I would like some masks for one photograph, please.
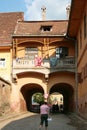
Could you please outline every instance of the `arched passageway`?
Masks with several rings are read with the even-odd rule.
[[[69,112],[74,111],[75,104],[74,103],[74,91],[73,87],[68,84],[62,83],[58,83],[60,84],[54,84],[56,85],[52,86],[49,93],[51,94],[55,92],[57,92],[63,95],[63,108],[64,112]]]
[[[43,88],[39,85],[37,84],[26,84],[20,89],[22,90],[20,90],[23,96],[26,103],[26,109],[29,111],[33,111],[32,108],[32,95],[35,93],[39,92],[43,94],[44,92]]]

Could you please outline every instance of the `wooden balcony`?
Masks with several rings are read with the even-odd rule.
[[[52,72],[61,71],[68,71],[75,72],[75,58],[73,57],[68,57],[59,59],[55,57],[52,57],[48,59],[43,59],[41,64],[37,65],[35,65],[35,61],[34,60],[30,60],[25,58],[14,59],[13,62],[13,74],[19,73],[22,72],[30,71],[44,73],[44,74],[48,74]]]

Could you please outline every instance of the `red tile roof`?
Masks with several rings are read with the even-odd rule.
[[[0,46],[10,46],[12,42],[12,35],[26,36],[27,34],[27,36],[36,35],[38,36],[47,35],[45,36],[50,35],[64,35],[66,33],[68,22],[67,20],[57,20],[53,21],[55,20],[51,21],[53,20],[45,21],[24,21],[24,13],[22,12],[11,12],[9,13],[0,13]],[[44,26],[51,26],[52,28],[52,30],[50,31],[41,31],[41,27]]]
[[[68,22],[67,20],[62,20],[58,21],[60,20],[57,20],[53,21],[19,21],[15,30],[14,35],[15,37],[15,35],[18,36],[16,35],[21,36],[30,36],[34,35],[35,36],[36,35],[40,36],[45,35],[64,35],[66,33]],[[41,31],[41,26],[52,26],[52,30],[50,31]]]
[[[0,46],[7,46],[11,44],[12,42],[12,37],[11,37],[14,31],[16,24],[19,19],[24,20],[23,16],[23,12],[12,12],[8,13],[0,13]]]

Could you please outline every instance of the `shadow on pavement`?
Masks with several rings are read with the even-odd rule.
[[[1,130],[38,130],[40,121],[40,119],[38,115],[34,115],[20,119],[16,119],[13,121],[4,126]]]

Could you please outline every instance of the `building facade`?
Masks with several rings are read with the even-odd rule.
[[[32,95],[36,92],[41,92],[41,93],[50,95],[54,92],[59,92],[63,94],[64,98],[64,109],[65,111],[73,109],[74,111],[75,99],[74,91],[75,87],[75,50],[74,48],[75,46],[73,42],[68,40],[65,36],[65,34],[67,27],[67,20],[63,21],[19,21],[13,35],[12,34],[13,40],[13,65],[12,69],[13,73],[12,74],[14,82],[18,88],[20,92],[21,96],[19,97],[19,101],[21,97],[21,101],[20,104],[24,104],[25,107],[26,105],[28,110],[31,110],[32,107],[31,100]],[[23,106],[21,106],[22,110]]]
[[[87,52],[87,1],[83,0],[84,1],[79,0],[81,1],[76,0],[72,0],[71,7],[71,12],[69,21],[68,30],[68,36],[75,40],[75,41],[77,48],[77,69],[78,83],[77,87],[78,91],[77,98],[78,96],[78,113],[83,116],[87,118],[87,86],[86,88],[87,84],[87,58],[86,60]]]
[[[78,76],[83,75],[82,70],[86,69],[86,61],[84,57],[86,50],[85,46],[83,50],[77,49],[83,42],[83,38],[81,34],[84,31],[82,31],[86,25],[86,14],[82,20],[82,15],[87,8],[83,12],[83,7],[87,4],[84,4],[85,0],[83,0],[82,4],[76,0],[72,0],[69,20],[53,20],[31,21],[24,21],[23,14],[22,12],[8,13],[0,13],[0,28],[1,32],[0,39],[0,75],[5,79],[11,82],[10,105],[11,112],[16,112],[29,110],[30,112],[32,109],[32,98],[33,94],[39,92],[45,95],[46,93],[48,97],[53,93],[59,93],[63,95],[63,100],[64,112],[74,112],[79,110],[79,113],[83,112],[81,107],[83,107],[83,99],[85,104],[84,114],[86,110],[86,100],[85,100],[87,91],[85,87],[86,81],[86,75],[84,78],[84,83],[79,77],[80,83],[78,81]],[[80,10],[79,16],[74,14],[75,9]],[[76,8],[78,2],[82,8]],[[80,18],[81,22],[78,27],[77,27]],[[82,84],[84,84],[84,90],[80,88],[82,88]],[[76,39],[79,39],[78,44]],[[72,20],[76,18],[79,20]],[[85,40],[85,44],[86,46],[86,38]],[[77,56],[77,50],[79,51]],[[81,29],[79,32],[79,27]],[[78,65],[77,63],[78,60]]]

